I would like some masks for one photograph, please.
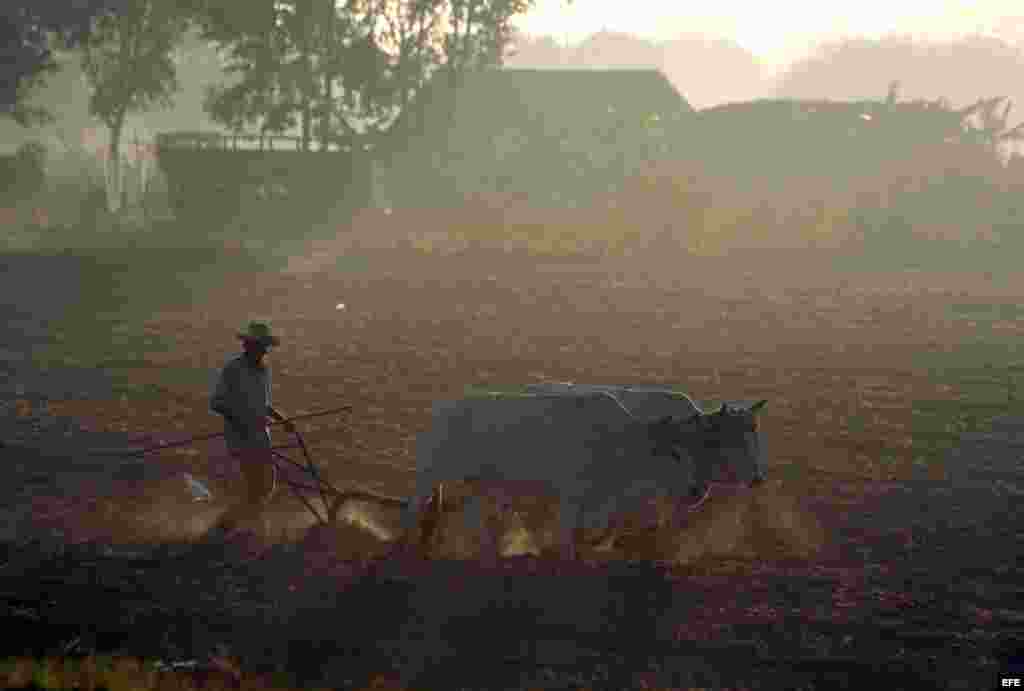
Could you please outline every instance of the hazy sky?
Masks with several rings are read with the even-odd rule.
[[[653,39],[671,39],[682,33],[698,33],[731,38],[763,60],[770,69],[806,53],[814,41],[845,35],[877,36],[889,33],[927,35],[944,38],[992,26],[1001,16],[1024,14],[1020,4],[1009,0],[975,0],[971,2],[941,2],[934,0],[861,0],[841,2],[824,2],[817,0],[718,0],[711,11],[705,9],[709,3],[688,3],[678,0],[576,0],[567,8],[564,0],[537,0],[537,9],[517,22],[519,27],[531,34],[548,34],[573,42],[602,29],[625,32]]]

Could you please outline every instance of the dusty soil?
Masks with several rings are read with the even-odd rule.
[[[134,556],[105,556],[98,546],[67,548],[67,542],[182,539],[201,529],[214,510],[190,505],[177,472],[185,468],[209,478],[210,446],[133,465],[87,469],[79,453],[4,449],[5,464],[58,469],[65,483],[98,482],[72,502],[67,490],[39,491],[19,535],[61,528],[62,538],[11,549],[0,578],[9,618],[37,618],[41,648],[90,632],[92,646],[155,656],[200,656],[216,642],[227,642],[255,670],[286,660],[313,680],[357,686],[379,672],[419,687],[575,687],[855,688],[884,681],[889,688],[988,688],[1001,664],[1021,647],[1020,474],[1012,423],[1000,434],[966,441],[942,463],[915,466],[911,402],[958,395],[917,365],[922,352],[948,352],[975,336],[971,325],[948,317],[951,301],[1015,304],[1024,290],[1024,278],[939,274],[841,274],[830,270],[827,257],[762,254],[696,261],[551,264],[497,256],[429,258],[385,251],[367,257],[362,271],[233,276],[190,308],[159,313],[145,326],[176,343],[135,374],[140,384],[183,371],[173,397],[156,400],[48,400],[46,419],[70,418],[93,433],[124,434],[101,445],[134,438],[174,438],[217,428],[206,408],[208,379],[232,352],[239,314],[270,315],[286,341],[273,355],[276,401],[291,413],[355,403],[353,415],[304,425],[304,434],[334,482],[364,484],[398,496],[411,490],[415,435],[427,427],[432,399],[459,395],[466,385],[517,384],[545,379],[610,383],[676,383],[704,401],[765,396],[770,402],[760,423],[771,452],[772,481],[752,495],[718,495],[693,522],[694,539],[673,538],[661,569],[600,557],[594,564],[558,574],[547,560],[513,558],[495,574],[466,561],[443,560],[409,569],[367,563],[382,547],[366,530],[342,527],[339,534],[308,536],[302,547],[276,544],[264,560],[243,568],[196,564],[138,545]],[[302,508],[282,497],[277,516],[295,527]],[[638,538],[638,556],[650,558],[649,544]],[[1009,320],[1004,328],[1016,333],[1024,322]],[[370,516],[389,526],[394,516]]]

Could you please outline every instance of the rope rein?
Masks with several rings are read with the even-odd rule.
[[[665,391],[655,391],[650,393],[655,393],[671,399],[679,399],[680,397],[686,400],[699,415],[705,415],[708,413],[704,409],[696,404],[687,394]],[[636,416],[629,410],[615,394],[608,390],[603,389],[596,391],[597,395],[606,396],[612,400],[632,419],[637,420]],[[627,392],[631,392],[628,388],[623,390]]]
[[[598,395],[602,395],[606,396],[616,403],[631,419],[636,420],[636,416],[611,392],[606,390],[602,390],[598,392]]]

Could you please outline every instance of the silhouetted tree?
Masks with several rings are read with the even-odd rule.
[[[316,135],[323,144],[340,139],[376,138],[388,132],[417,92],[436,71],[444,69],[454,79],[463,71],[499,64],[511,33],[510,20],[533,5],[534,0],[374,0],[339,2],[332,0],[199,0],[205,37],[223,46],[229,54],[228,72],[241,77],[237,84],[211,90],[207,103],[212,118],[237,130],[257,123],[261,132],[280,133],[300,126],[304,150]]]
[[[536,4],[536,0],[449,0],[443,5],[449,30],[444,35],[444,55],[445,65],[452,73],[459,73],[474,69],[484,69],[501,65],[513,36],[512,19],[526,12]]]
[[[182,39],[189,25],[189,19],[172,0],[130,0],[115,14],[104,14],[97,18],[89,35],[83,42],[82,65],[91,89],[89,106],[91,114],[99,118],[109,130],[109,172],[113,184],[108,183],[111,210],[116,210],[122,203],[120,145],[122,132],[128,113],[158,106],[170,107],[172,95],[178,88],[173,51]]]
[[[1024,61],[1024,55],[1019,48],[998,38],[987,36],[971,36],[945,41],[928,41],[893,35],[876,39],[849,38],[823,43],[808,56],[795,62],[779,76],[775,86],[776,97],[784,98],[849,100],[872,100],[878,98],[878,86],[897,79],[902,97],[912,99],[947,97],[954,107],[962,107],[987,94],[1004,93],[1018,102],[1024,95],[1024,90],[1018,84]]]
[[[119,11],[127,0],[4,0],[0,5],[0,97],[0,116],[6,116],[24,126],[52,121],[52,113],[40,107],[27,105],[26,100],[30,93],[60,67],[54,55],[55,48],[75,46],[88,37],[94,18]]]
[[[981,100],[963,111],[965,135],[972,141],[978,144],[994,157],[1004,159],[1008,157],[1007,145],[1024,141],[1024,122],[1010,128],[1009,123],[1009,116],[1012,106],[1012,101],[1005,97],[995,97]],[[974,115],[978,116],[977,124],[970,123],[969,118]],[[1002,113],[997,111],[1002,105]]]
[[[1012,101],[1005,97],[982,98],[969,105],[959,109],[953,108],[948,98],[942,97],[930,100],[923,99],[907,102],[899,102],[898,97],[901,84],[899,80],[893,80],[890,84],[885,104],[892,113],[898,109],[906,113],[915,112],[919,115],[929,114],[929,120],[920,119],[916,124],[915,129],[918,136],[931,132],[931,141],[936,144],[941,142],[948,143],[954,142],[978,146],[993,159],[1003,160],[1008,157],[1007,146],[1024,140],[1024,122],[1012,127],[1009,124],[1009,114],[1012,108]]]

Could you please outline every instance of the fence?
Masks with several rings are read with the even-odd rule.
[[[270,135],[230,134],[195,132],[176,132],[157,135],[157,147],[169,149],[237,151],[241,150],[264,151],[302,151],[302,138],[296,136]],[[352,152],[352,144],[346,142],[330,141],[325,149],[322,142],[314,139],[310,141],[310,151],[321,152]]]
[[[372,153],[369,146],[356,148],[352,143],[322,150],[302,151],[300,138],[283,136],[235,135],[194,132],[177,132],[158,135],[156,139],[157,161],[167,180],[172,206],[177,217],[199,216],[207,224],[242,218],[246,225],[279,221],[296,223],[300,217],[310,221],[328,211],[345,213],[345,209],[362,207],[368,203],[371,186]]]

